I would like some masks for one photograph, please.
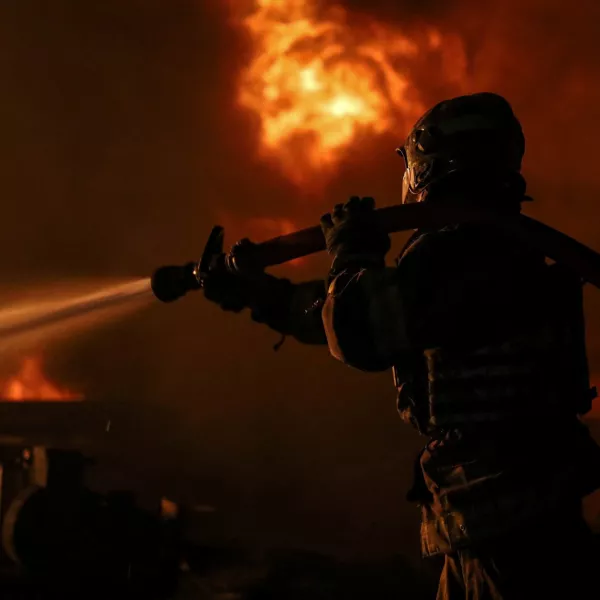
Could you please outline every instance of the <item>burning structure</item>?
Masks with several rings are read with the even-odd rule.
[[[179,570],[177,527],[172,528],[178,516],[172,505],[158,507],[155,515],[138,509],[131,492],[113,492],[105,496],[87,489],[85,482],[85,468],[94,462],[78,449],[107,433],[110,428],[110,418],[106,408],[52,382],[44,375],[40,356],[25,357],[18,373],[5,382],[0,408],[0,583],[4,589],[16,565],[33,579],[37,592],[56,594],[66,598],[99,597],[127,592],[128,597],[162,598],[173,590]]]
[[[76,392],[50,380],[44,372],[42,356],[33,354],[24,357],[17,372],[2,382],[0,389],[0,444],[14,443],[58,447],[72,447],[105,434],[110,420],[110,408],[92,400],[84,400],[84,393]]]
[[[3,533],[2,556],[18,561],[12,541],[12,527],[25,500],[47,485],[48,479],[48,448],[65,448],[83,442],[91,434],[90,421],[92,403],[82,403],[83,396],[61,387],[50,380],[43,371],[41,354],[24,357],[17,372],[3,383],[0,392],[0,521]]]
[[[0,390],[0,401],[11,401],[15,402],[36,401],[69,402],[83,400],[83,395],[60,387],[49,380],[43,372],[42,359],[40,355],[34,355],[25,357],[18,372],[7,380]]]

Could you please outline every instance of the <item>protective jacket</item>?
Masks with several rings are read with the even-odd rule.
[[[499,536],[524,524],[553,518],[557,511],[577,508],[583,496],[599,486],[600,451],[577,416],[587,413],[594,393],[590,390],[584,331],[582,281],[561,266],[547,264],[544,257],[516,244],[491,227],[468,225],[415,233],[397,261],[396,269],[358,269],[341,272],[331,281],[323,310],[323,322],[330,349],[339,360],[367,372],[393,368],[401,417],[431,438],[418,459],[415,483],[408,497],[422,505],[422,548],[424,555],[446,553]]]
[[[594,393],[590,390],[584,331],[582,280],[559,265],[548,265],[544,257],[516,244],[491,226],[463,225],[432,231],[418,231],[412,236],[393,268],[349,268],[331,278],[326,294],[322,281],[295,285],[278,281],[279,297],[271,296],[268,310],[261,310],[259,302],[253,309],[254,318],[308,343],[328,343],[331,353],[344,363],[367,372],[393,369],[400,416],[430,438],[416,461],[415,480],[408,498],[420,504],[422,512],[422,550],[425,557],[476,545],[531,524],[550,522],[563,511],[578,511],[582,496],[600,487],[600,450],[578,418],[589,410]]]

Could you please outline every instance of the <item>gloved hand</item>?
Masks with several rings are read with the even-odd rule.
[[[375,212],[375,202],[373,198],[351,197],[346,204],[339,204],[335,206],[331,214],[324,215],[321,219],[321,227],[325,238],[327,250],[334,260],[332,270],[342,269],[349,265],[368,266],[372,265],[383,266],[385,262],[385,256],[392,245],[388,234],[384,232],[378,222]]]
[[[263,323],[284,335],[289,334],[291,325],[289,321],[295,286],[287,279],[275,277],[254,264],[252,251],[254,244],[246,238],[236,243],[227,255],[221,254],[213,263],[203,281],[204,294],[207,299],[219,305],[223,310],[238,313],[247,308],[251,310],[251,317],[255,322]]]
[[[251,253],[253,242],[247,239],[242,239],[235,243],[229,253],[218,257],[211,266],[204,279],[203,286],[204,295],[208,300],[217,303],[224,311],[239,312],[250,306],[254,296],[253,289],[258,284],[256,280],[261,278],[264,274],[262,270],[253,266],[251,261],[247,260]]]

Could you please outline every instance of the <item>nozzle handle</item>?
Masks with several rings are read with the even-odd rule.
[[[224,237],[224,228],[218,225],[213,227],[206,244],[200,261],[197,266],[195,275],[201,288],[206,277],[215,263],[223,257]]]

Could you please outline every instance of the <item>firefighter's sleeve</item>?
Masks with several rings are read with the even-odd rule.
[[[346,364],[364,371],[383,371],[394,365],[397,357],[409,350],[409,346],[397,270],[385,267],[377,268],[348,269],[335,276],[330,283],[322,314],[323,322],[329,348],[332,355]]]
[[[272,329],[282,334],[292,336],[301,343],[317,345],[325,345],[327,341],[325,335],[321,313],[325,296],[325,286],[323,280],[311,281],[300,283],[293,283],[286,279],[278,278],[265,274],[261,278],[260,283],[253,286],[252,296],[249,301],[249,306],[253,320],[265,324]]]

